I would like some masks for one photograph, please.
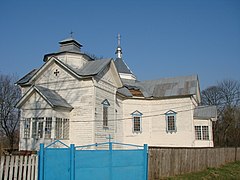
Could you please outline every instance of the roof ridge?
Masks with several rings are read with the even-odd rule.
[[[34,74],[39,70],[35,68],[29,72],[17,81],[15,84],[23,84],[29,81]],[[21,82],[22,81],[24,82]]]
[[[194,74],[193,75],[179,76],[170,77],[166,77],[150,80],[139,81],[140,83],[149,82],[157,81],[164,80],[172,80],[177,79],[180,78],[178,79],[182,78],[180,79],[188,78],[193,77],[191,78],[196,78],[196,81],[198,79],[198,75]]]

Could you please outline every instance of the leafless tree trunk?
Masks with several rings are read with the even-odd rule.
[[[14,76],[4,75],[0,75],[0,130],[1,134],[7,138],[10,151],[12,151],[14,147],[14,143],[16,142],[18,136],[17,131],[19,123],[20,114],[19,110],[15,108],[15,105],[19,99],[21,95],[20,90],[15,84],[14,86],[14,80],[15,80]]]

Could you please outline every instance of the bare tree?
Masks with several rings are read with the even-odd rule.
[[[236,113],[239,109],[240,87],[240,85],[238,81],[230,80],[225,80],[221,82],[220,81],[219,86],[221,90],[221,95],[224,104],[222,114],[222,119],[224,123],[221,124],[224,144],[226,146],[235,146],[238,140],[235,135],[237,133],[238,129],[236,128],[237,120]]]
[[[223,100],[223,102],[226,108],[229,107],[235,107],[239,106],[240,90],[240,83],[238,81],[232,80],[224,80],[219,83],[218,82],[219,89],[220,87],[221,96]]]
[[[0,130],[1,134],[7,138],[8,144],[10,151],[12,151],[14,147],[14,143],[16,143],[17,138],[15,138],[19,135],[17,133],[19,122],[20,114],[19,110],[15,108],[15,105],[21,96],[20,90],[18,86],[14,85],[14,80],[15,80],[14,76],[4,75],[0,75]]]
[[[212,86],[202,91],[202,103],[206,105],[216,105],[218,110],[218,121],[213,124],[213,126],[215,145],[220,146],[233,146],[237,144],[239,140],[235,134],[239,134],[239,130],[238,125],[239,121],[240,95],[240,84],[238,81],[232,80],[224,80],[220,82],[219,82],[217,86]]]
[[[210,87],[209,87],[201,92],[201,99],[203,104],[210,105],[220,105],[222,103],[222,99],[220,91],[221,91],[219,87],[217,86],[212,86]]]

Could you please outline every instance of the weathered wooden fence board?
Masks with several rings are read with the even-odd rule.
[[[6,159],[5,167],[4,176],[4,180],[8,180],[8,176],[9,164],[10,156],[7,156]]]
[[[23,166],[23,179],[27,180],[26,179],[26,175],[27,167],[27,156],[24,157]]]
[[[169,148],[149,147],[149,180],[159,179],[163,177],[167,177],[187,173],[192,172],[201,171],[209,167],[219,167],[219,166],[230,162],[234,162],[235,160],[240,161],[240,148]]]
[[[21,157],[18,159],[20,159],[19,163],[19,167],[18,180],[21,180],[22,176],[22,168],[23,160],[23,156],[19,156]]]
[[[19,165],[19,156],[15,156],[15,160],[14,169],[14,180],[17,179],[18,171],[19,167],[18,169]]]
[[[5,157],[3,155],[1,158],[0,171],[0,179],[2,179],[4,166]]]
[[[37,180],[38,176],[38,156],[34,155],[30,156],[1,156],[0,171],[0,180],[4,179],[5,180]]]

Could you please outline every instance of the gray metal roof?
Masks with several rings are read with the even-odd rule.
[[[59,42],[59,44],[66,44],[70,42],[73,42],[77,44],[78,46],[82,47],[82,45],[76,40],[71,37],[70,37],[68,38],[67,38]]]
[[[119,93],[127,97],[132,97],[132,95],[130,91],[125,87],[121,87],[123,88],[120,88],[116,91]]]
[[[111,61],[111,59],[101,59],[99,60],[89,61],[80,69],[73,69],[78,75],[83,76],[90,76],[95,75],[97,74],[105,68]]]
[[[119,73],[133,74],[126,64],[123,60],[122,58],[117,58],[114,62],[118,72]]]
[[[196,75],[191,75],[193,76],[188,76],[169,78],[165,78],[157,80],[141,81],[143,82],[137,81],[136,82],[132,81],[124,82],[126,88],[130,89],[134,87],[139,89],[145,97],[152,97],[161,98],[165,97],[178,96],[193,95],[197,93],[198,83],[198,79]]]
[[[170,78],[158,79],[160,80],[146,81],[140,82],[146,89],[146,91],[154,97],[163,97],[174,96],[187,95],[191,95],[196,94],[197,90],[197,86],[198,80],[197,76],[193,75],[194,76],[187,76]]]
[[[66,64],[61,61],[61,65],[62,64],[75,73],[80,76],[93,76],[97,74],[101,71],[110,63],[112,59],[101,59],[99,60],[95,60],[89,61],[80,69],[73,68],[67,64]],[[36,69],[34,69],[22,78],[16,82],[16,84],[23,85],[29,82],[29,81],[35,74],[38,70]]]
[[[51,90],[47,88],[40,86],[36,86],[34,87],[36,91],[40,93],[47,102],[49,102],[49,104],[53,107],[60,107],[68,109],[73,109],[73,107],[69,104],[68,104],[66,100],[59,95],[58,93],[53,90]]]
[[[32,77],[37,71],[39,69],[34,69],[31,71],[15,83],[18,84],[20,84],[18,85],[24,84],[28,82],[29,82],[29,81]]]
[[[217,110],[216,106],[199,106],[195,108],[194,111],[194,118],[206,119],[217,118]]]
[[[65,54],[73,54],[82,55],[86,57],[86,58],[90,60],[95,60],[92,58],[87,54],[83,52],[77,51],[61,51],[53,53],[45,54],[43,60],[45,63],[49,58],[50,57],[57,57],[58,55]]]

